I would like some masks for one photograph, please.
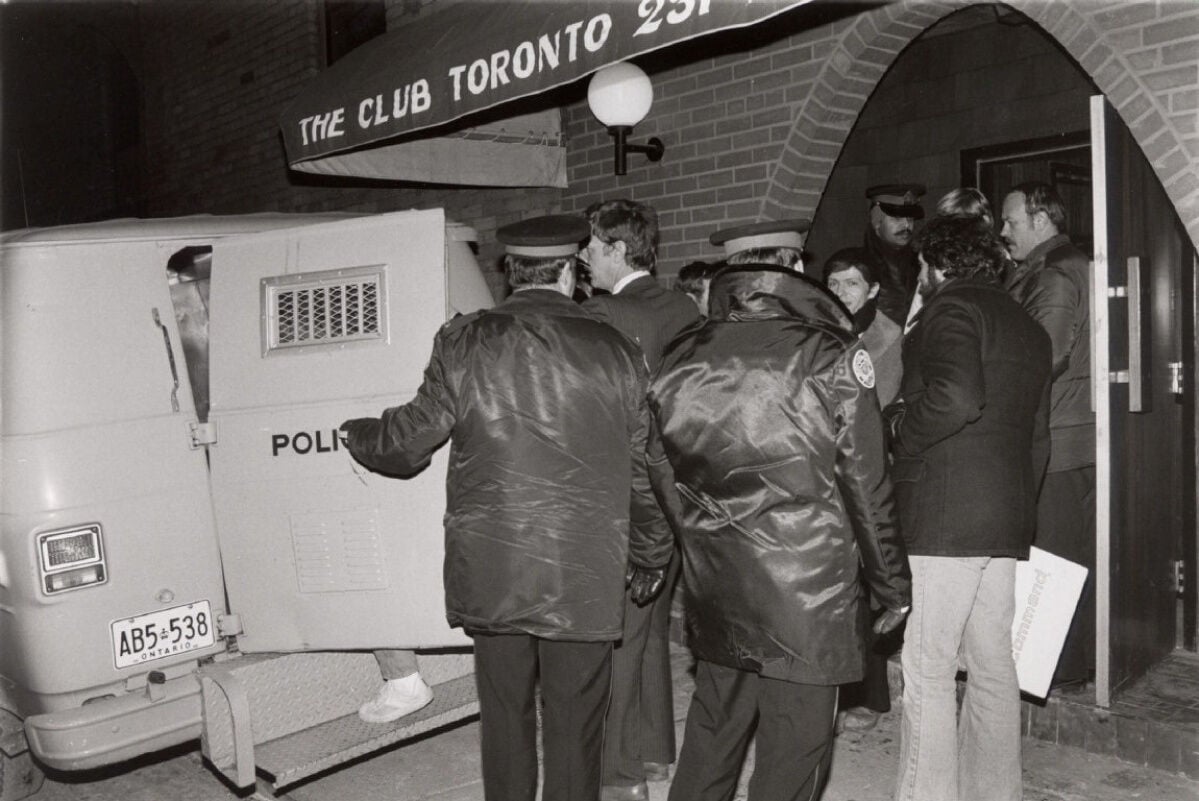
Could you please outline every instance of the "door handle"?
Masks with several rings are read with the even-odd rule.
[[[1128,359],[1129,381],[1129,412],[1144,412],[1144,386],[1141,321],[1141,294],[1142,286],[1140,257],[1128,257],[1126,262],[1128,306]]]
[[[1185,385],[1183,377],[1183,362],[1179,361],[1177,362],[1171,362],[1167,365],[1170,371],[1170,393],[1177,395],[1183,395],[1185,392]]]
[[[1126,259],[1126,286],[1109,288],[1109,297],[1125,297],[1127,301],[1127,327],[1128,369],[1111,372],[1109,379],[1112,383],[1127,383],[1129,387],[1128,412],[1133,413],[1151,412],[1151,394],[1146,394],[1146,388],[1150,385],[1151,361],[1148,349],[1150,342],[1145,336],[1144,313],[1149,308],[1145,294],[1148,290],[1148,282],[1144,273],[1146,266],[1138,256]]]
[[[180,384],[178,372],[168,330],[161,320],[158,308],[154,306],[152,313],[154,323],[161,331],[170,367],[173,381],[173,387],[171,393],[171,399],[172,411],[176,413],[180,411],[178,396]]]

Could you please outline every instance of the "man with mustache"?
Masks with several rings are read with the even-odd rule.
[[[877,298],[878,310],[902,327],[905,323],[915,291],[919,269],[911,243],[915,230],[915,221],[924,218],[924,212],[919,200],[927,190],[921,183],[899,183],[870,186],[865,192],[870,202],[868,224],[863,245],[884,267],[879,277],[880,288]]]
[[[1002,238],[1016,264],[1004,283],[1009,293],[1043,326],[1052,341],[1053,374],[1050,407],[1051,454],[1038,501],[1037,546],[1087,567],[1090,572],[1053,679],[1053,687],[1081,683],[1093,678],[1095,629],[1094,586],[1095,557],[1095,418],[1091,407],[1089,309],[1089,258],[1069,241],[1065,205],[1052,187],[1039,181],[1019,184],[1006,196],[1002,208]]]

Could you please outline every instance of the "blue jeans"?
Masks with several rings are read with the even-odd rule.
[[[1020,698],[1012,651],[1011,629],[1014,615],[1015,558],[910,556],[914,597],[901,658],[904,682],[897,801],[1018,801],[1022,798]],[[968,676],[960,717],[957,708],[955,679],[960,651]]]

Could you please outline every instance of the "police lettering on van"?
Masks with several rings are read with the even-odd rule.
[[[280,452],[289,450],[300,455],[305,455],[311,453],[325,453],[343,450],[345,445],[345,435],[336,429],[312,431],[301,431],[293,434],[279,433],[271,435],[271,448],[273,457],[279,456]]]

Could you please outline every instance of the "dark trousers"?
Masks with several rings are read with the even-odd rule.
[[[640,608],[625,596],[623,637],[613,652],[611,699],[606,719],[603,766],[603,785],[626,786],[637,784],[645,779],[644,762],[672,763],[675,755],[673,696],[669,655],[670,595],[679,572],[680,558],[676,551],[669,567],[663,590],[652,603]]]
[[[1042,549],[1087,567],[1089,572],[1054,675],[1053,684],[1088,679],[1095,670],[1095,619],[1094,574],[1096,566],[1095,488],[1095,467],[1085,467],[1046,474],[1038,500],[1038,520],[1035,544]]]
[[[888,657],[897,651],[902,640],[901,629],[882,636],[875,634],[872,627],[876,614],[871,612],[869,603],[865,599],[859,606],[864,619],[866,652],[864,677],[861,681],[841,686],[839,706],[844,709],[860,706],[881,713],[885,713],[891,710],[891,698],[888,674]]]
[[[599,796],[604,714],[609,694],[612,644],[554,641],[521,634],[493,635],[474,633],[474,641],[481,730],[482,769],[485,801],[535,801],[538,780],[536,690],[539,679],[541,688],[544,761],[543,801],[595,801]]]
[[[761,677],[756,673],[734,669],[699,660],[696,666],[695,691],[687,717],[683,743],[676,774],[670,788],[669,801],[732,801],[749,742],[756,728],[755,768],[748,787],[748,801],[805,801],[818,797],[827,779],[831,758],[838,687],[800,684]]]

